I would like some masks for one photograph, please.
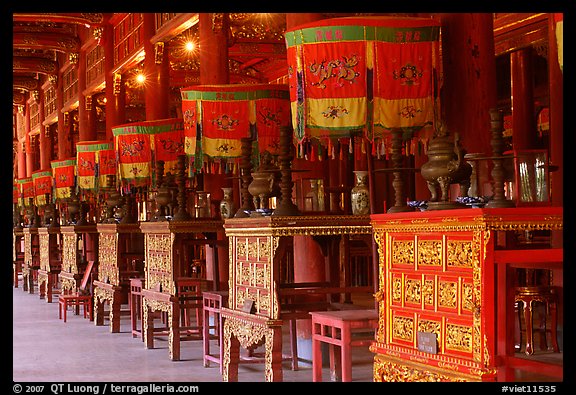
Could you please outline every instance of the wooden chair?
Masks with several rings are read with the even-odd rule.
[[[83,276],[79,289],[75,292],[67,294],[59,294],[59,319],[63,319],[66,323],[67,315],[67,310],[69,306],[75,306],[77,315],[79,313],[80,306],[83,306],[84,319],[88,315],[91,322],[93,320],[92,296],[87,288],[89,280],[93,271],[94,261],[89,261]]]

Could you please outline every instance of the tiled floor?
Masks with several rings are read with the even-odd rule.
[[[181,361],[169,361],[167,338],[156,338],[154,349],[146,349],[142,339],[131,337],[129,315],[121,315],[121,333],[111,333],[108,324],[99,327],[81,315],[77,316],[70,312],[66,323],[58,319],[57,295],[52,303],[48,303],[36,294],[25,292],[20,288],[12,288],[13,298],[13,382],[128,382],[151,383],[182,382],[222,382],[218,364],[212,363],[210,367],[204,367],[202,359],[202,341],[181,341]],[[352,376],[354,382],[373,382],[373,354],[365,347],[354,347],[353,352],[353,367]],[[312,382],[312,370],[309,362],[301,360],[299,371],[291,370],[289,361],[284,361],[283,382]],[[240,364],[239,369],[239,382],[264,382],[264,364]],[[515,376],[517,381],[559,381],[533,372]],[[562,363],[563,353],[556,354],[547,353],[541,357],[551,358],[550,363]],[[329,381],[329,370],[326,366],[323,370],[323,380]],[[284,352],[289,355],[289,341],[285,335]],[[214,351],[218,348],[214,342],[210,349]]]
[[[111,333],[108,325],[99,326],[70,312],[66,323],[58,319],[58,302],[48,303],[36,294],[25,292],[20,288],[13,288],[13,381],[18,382],[223,382],[217,363],[204,368],[202,358],[202,341],[181,341],[181,361],[169,361],[167,338],[155,340],[155,349],[146,349],[141,338],[133,338],[130,332],[130,323],[128,315],[121,316],[121,333]],[[354,348],[353,381],[372,382],[372,369],[373,355],[367,348]],[[312,382],[312,366],[305,361],[300,363],[300,370],[291,371],[290,362],[286,360],[283,372],[284,382]],[[239,369],[239,382],[264,382],[264,364],[240,364]],[[329,369],[325,367],[323,378],[328,381]],[[289,351],[289,343],[284,341],[285,353]],[[210,349],[216,351],[216,343]]]

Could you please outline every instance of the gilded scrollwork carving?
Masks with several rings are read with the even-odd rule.
[[[49,248],[49,234],[40,234],[39,237],[40,259],[40,266],[41,270],[50,271]]]
[[[392,265],[414,265],[414,240],[392,240]]]
[[[424,366],[420,366],[416,364],[413,366],[403,362],[392,360],[387,360],[379,356],[375,356],[373,371],[374,373],[374,381],[379,382],[459,382],[468,381],[460,375],[455,375],[432,370]]]
[[[405,289],[404,293],[405,297],[405,302],[410,303],[414,303],[421,304],[421,280],[407,279],[405,282]]]
[[[449,240],[447,243],[447,265],[450,267],[472,267],[474,261],[478,259],[476,251],[473,247],[473,243],[469,241],[455,240]]]
[[[412,318],[400,316],[393,316],[392,321],[392,329],[391,331],[393,339],[397,339],[405,341],[413,341],[414,337],[414,319]]]
[[[456,308],[457,306],[458,296],[457,292],[458,288],[457,282],[449,281],[439,281],[438,290],[438,305],[442,307],[451,308]]]
[[[442,240],[418,240],[418,265],[442,266]]]
[[[461,352],[472,353],[472,328],[469,326],[450,324],[450,323],[446,325],[446,349]]]
[[[99,263],[98,276],[100,280],[108,278],[110,284],[115,285],[119,285],[120,280],[119,277],[119,271],[117,255],[118,234],[101,233],[99,236]]]

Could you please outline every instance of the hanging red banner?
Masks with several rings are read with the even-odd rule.
[[[380,143],[389,137],[391,130],[401,128],[404,132],[415,136],[434,121],[434,81],[437,58],[440,22],[427,18],[372,17],[350,17],[323,20],[295,27],[285,33],[287,47],[289,84],[292,107],[292,120],[296,141],[300,144],[314,139],[329,147],[335,140],[360,136],[373,143]],[[432,134],[428,131],[422,135]]]
[[[46,198],[46,194],[51,195],[52,191],[52,172],[49,170],[39,170],[32,173],[32,178],[33,182],[34,190],[35,201],[37,205],[44,205],[48,203]]]
[[[76,143],[77,159],[77,174],[78,178],[77,180],[79,188],[92,191],[96,190],[98,186],[97,182],[98,172],[97,153],[102,150],[107,150],[112,149],[112,143],[107,141],[84,141]]]
[[[63,199],[71,196],[70,191],[71,187],[74,187],[76,183],[75,179],[76,167],[76,158],[70,158],[63,160],[57,160],[51,161],[51,165],[56,199]]]
[[[278,155],[279,131],[280,126],[287,126],[290,122],[290,108],[288,87],[284,85],[266,84],[257,84],[243,85],[236,84],[232,85],[200,85],[181,90],[184,116],[187,133],[191,142],[199,141],[194,150],[195,159],[194,164],[197,169],[201,168],[207,163],[218,161],[227,164],[238,159],[241,155],[241,139],[247,137],[252,138],[254,147],[254,153],[257,159],[259,152],[266,150],[274,155]],[[196,132],[195,140],[191,135]],[[191,149],[186,153],[190,155]]]
[[[18,179],[17,182],[19,186],[21,200],[23,205],[29,205],[30,198],[34,198],[35,194],[33,181],[31,176],[26,178]]]
[[[103,185],[107,185],[106,181],[106,177],[110,175],[115,175],[117,168],[116,151],[112,148],[108,149],[104,149],[97,152],[96,159],[97,164],[98,168],[98,177],[97,181],[99,186]]]
[[[115,140],[114,146],[117,153],[119,175],[124,188],[147,186],[152,185],[155,180],[156,160],[165,160],[164,173],[175,172],[177,156],[184,153],[184,132],[183,119],[171,119],[147,121],[121,125],[112,129]]]

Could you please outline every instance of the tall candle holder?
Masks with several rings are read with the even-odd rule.
[[[177,163],[177,174],[176,179],[178,190],[177,199],[178,207],[176,212],[173,218],[174,221],[188,221],[192,219],[192,217],[185,207],[187,207],[185,185],[186,155],[179,155]]]
[[[281,194],[281,199],[275,210],[273,211],[272,215],[277,216],[291,216],[300,215],[300,212],[297,206],[292,202],[292,192],[293,186],[291,164],[293,156],[293,147],[291,142],[292,138],[292,130],[288,127],[280,127],[280,154],[279,158],[281,178],[280,186]]]
[[[240,163],[241,185],[240,192],[242,204],[234,215],[234,218],[244,218],[250,216],[249,212],[254,210],[253,201],[248,188],[252,180],[251,172],[252,168],[251,160],[252,144],[252,138],[241,138],[241,159]]]
[[[390,207],[387,212],[391,213],[413,211],[413,209],[406,204],[406,196],[404,188],[404,184],[402,164],[402,154],[403,132],[401,128],[395,128],[392,132],[392,141],[391,158],[393,166],[392,170],[394,178],[392,184],[395,194],[395,201],[394,206]]]
[[[505,198],[505,172],[503,163],[504,159],[503,153],[504,149],[503,131],[504,129],[503,114],[501,110],[493,109],[489,109],[492,138],[490,143],[492,147],[492,155],[493,167],[491,172],[492,180],[493,198],[485,206],[489,208],[506,208],[515,207],[514,201]]]

